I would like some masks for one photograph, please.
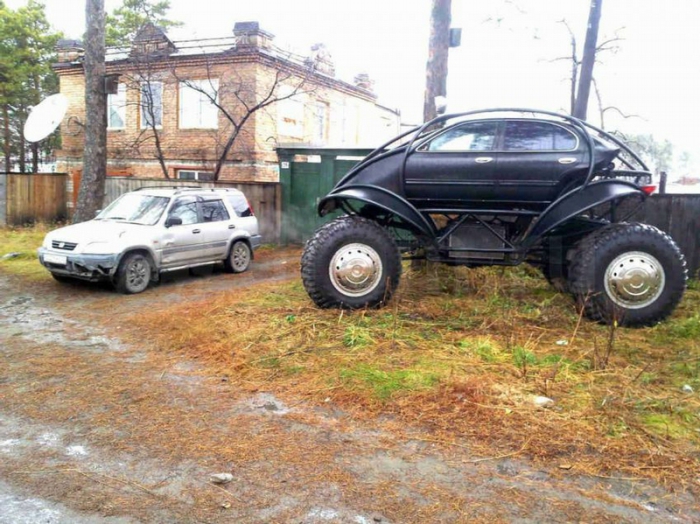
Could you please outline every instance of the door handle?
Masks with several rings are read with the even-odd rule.
[[[577,161],[578,160],[574,157],[563,157],[558,160],[558,162],[561,164],[571,164]]]
[[[198,234],[202,231],[199,229],[195,229],[191,231],[193,232],[191,233],[196,234]]]
[[[475,160],[476,163],[483,164],[493,161],[493,158],[491,157],[477,157]]]
[[[228,229],[235,229],[236,225],[235,227],[235,224],[230,224],[229,226],[228,224]]]

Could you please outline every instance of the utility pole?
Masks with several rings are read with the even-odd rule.
[[[603,0],[591,0],[588,23],[585,42],[578,87],[575,105],[574,104],[573,116],[582,120],[587,120],[587,112],[591,86],[593,79],[593,71],[596,58],[598,36]]]
[[[451,4],[452,0],[432,0],[431,21],[428,62],[426,68],[426,85],[423,116],[425,123],[437,116],[435,101],[436,96],[446,96],[446,84],[448,68],[448,56],[450,44]]]
[[[84,160],[77,205],[73,218],[74,224],[92,219],[101,207],[104,196],[106,172],[107,114],[107,97],[105,89],[105,23],[104,0],[86,0],[85,65],[85,94],[86,114]]]

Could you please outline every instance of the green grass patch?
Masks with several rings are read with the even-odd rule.
[[[435,373],[413,368],[393,370],[383,370],[367,364],[362,364],[349,369],[340,370],[339,378],[348,388],[370,389],[375,397],[380,400],[387,400],[398,392],[423,390],[432,388],[439,383],[439,376]]]
[[[50,277],[49,273],[41,266],[38,260],[37,250],[41,245],[46,233],[58,226],[52,225],[39,224],[31,227],[5,228],[0,228],[0,271],[17,275],[33,280],[42,280]],[[14,255],[5,259],[6,255]]]

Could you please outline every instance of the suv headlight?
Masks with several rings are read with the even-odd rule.
[[[116,253],[114,245],[108,242],[92,242],[85,246],[83,250],[83,254],[90,254],[101,255],[112,254]]]

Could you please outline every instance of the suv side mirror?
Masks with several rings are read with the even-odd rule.
[[[168,217],[165,223],[165,227],[168,228],[175,225],[182,225],[182,218],[180,217]]]

